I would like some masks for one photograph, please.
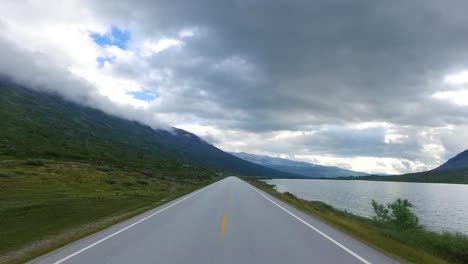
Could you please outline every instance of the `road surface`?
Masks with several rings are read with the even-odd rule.
[[[167,264],[184,263],[199,263],[203,264],[216,263],[268,263],[305,263],[388,264],[396,262],[318,220],[303,213],[264,193],[235,177],[230,177],[211,185],[93,235],[73,243],[30,262],[36,264],[46,264],[111,263],[115,264],[144,263],[163,263]]]

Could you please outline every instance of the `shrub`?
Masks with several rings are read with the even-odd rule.
[[[392,224],[402,229],[406,229],[415,228],[419,227],[419,219],[410,209],[414,206],[406,199],[402,199],[398,198],[395,202],[387,204],[386,206],[378,203],[374,200],[372,200],[372,204],[374,211],[376,215],[374,218],[375,220],[383,223]]]
[[[112,185],[116,183],[117,182],[115,178],[111,176],[109,176],[105,178],[105,182],[108,184],[111,184]]]
[[[0,171],[0,178],[5,178],[14,177],[15,175],[13,173],[4,171]]]
[[[146,169],[142,172],[145,176],[150,177],[154,177],[153,172],[151,170],[147,169]]]
[[[417,216],[410,209],[414,206],[407,200],[398,199],[393,203],[389,204],[388,207],[392,209],[391,219],[399,226],[405,228],[414,228],[419,226],[419,220]]]
[[[126,187],[132,187],[136,185],[136,183],[134,181],[130,180],[126,180],[123,182],[121,183]]]
[[[60,157],[60,154],[54,151],[44,151],[44,155],[47,157],[57,158]]]
[[[320,201],[311,201],[313,202],[309,202],[313,205],[314,205],[319,208],[327,210],[335,210],[335,208],[328,204],[324,202]]]
[[[108,166],[98,166],[96,169],[99,171],[106,172],[110,172],[113,170]]]
[[[298,199],[295,195],[291,193],[286,191],[285,193],[284,191],[284,195],[288,196],[290,198],[294,199]]]
[[[45,164],[42,160],[32,159],[30,160],[28,160],[24,163],[29,166],[33,166],[40,167],[45,165]]]
[[[387,222],[390,220],[389,209],[387,209],[385,205],[377,203],[375,200],[372,200],[372,204],[374,211],[376,215],[374,218],[374,220],[381,222]]]
[[[148,185],[149,183],[149,181],[142,179],[138,179],[135,181],[139,184],[144,185]]]

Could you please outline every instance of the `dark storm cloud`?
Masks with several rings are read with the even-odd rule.
[[[119,56],[123,51],[110,54],[115,57],[105,71],[107,77],[134,81],[148,92],[155,92],[160,96],[141,111],[115,104],[97,93],[98,88],[75,76],[68,68],[47,60],[47,54],[21,51],[11,43],[2,42],[0,71],[27,85],[58,91],[66,97],[92,104],[111,113],[160,127],[155,116],[170,122],[204,126],[220,133],[206,134],[208,141],[224,144],[228,141],[247,142],[249,136],[261,136],[257,150],[291,154],[312,155],[326,154],[341,157],[367,156],[400,158],[434,164],[439,150],[428,151],[436,145],[445,148],[444,158],[467,147],[459,143],[468,130],[468,107],[432,97],[434,93],[454,89],[441,81],[445,75],[468,68],[468,2],[453,0],[376,1],[372,0],[341,1],[319,0],[283,0],[207,1],[104,0],[78,2],[101,28],[118,28],[132,36],[125,47],[130,55]],[[163,38],[179,41],[180,45],[146,55],[142,46],[146,41],[156,43]],[[283,130],[304,132],[303,136],[289,137],[271,144],[276,135]],[[397,142],[389,142],[386,138],[390,132],[402,135]],[[411,163],[393,164],[397,170],[409,171]],[[385,124],[363,129],[355,126],[365,122]],[[192,31],[192,36],[181,36],[182,31]],[[0,19],[0,30],[9,24]]]
[[[442,88],[438,81],[450,70],[458,68],[468,61],[468,19],[460,10],[468,10],[468,2],[460,1],[329,1],[132,1],[131,5],[125,1],[98,2],[97,9],[127,24],[136,21],[133,31],[156,36],[172,37],[184,28],[199,28],[199,36],[186,40],[185,48],[171,54],[154,55],[153,67],[168,67],[174,72],[174,78],[189,84],[190,88],[185,90],[187,96],[193,96],[194,92],[202,89],[210,94],[210,100],[219,103],[220,116],[230,113],[229,109],[243,109],[247,116],[233,120],[232,127],[250,130],[301,129],[308,125],[343,122],[384,121],[403,124],[443,125],[464,123],[468,113],[466,109],[430,98],[432,94]],[[246,62],[231,66],[241,69],[248,65],[249,69],[244,72],[214,70],[212,66],[230,58],[240,58]],[[193,58],[201,58],[198,62],[182,63]],[[248,79],[242,78],[250,73],[259,77]],[[294,115],[302,117],[295,120]]]

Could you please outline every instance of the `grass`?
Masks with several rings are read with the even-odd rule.
[[[78,239],[156,206],[199,188],[217,179],[211,171],[193,167],[188,171],[182,167],[173,167],[169,170],[155,167],[150,169],[161,171],[150,177],[131,167],[126,168],[98,165],[90,163],[50,160],[0,159],[0,247],[0,263],[22,263],[74,240]],[[186,174],[197,172],[197,177],[185,177]]]
[[[426,264],[439,263],[455,263],[457,264],[468,263],[468,237],[462,234],[444,233],[438,233],[419,228],[406,230],[398,229],[391,225],[379,223],[379,222],[336,209],[325,203],[318,201],[308,201],[298,198],[292,194],[278,192],[270,185],[264,182],[252,179],[244,179],[249,183],[279,199],[303,211],[312,215],[360,240],[364,243],[398,260],[408,263],[422,263]]]

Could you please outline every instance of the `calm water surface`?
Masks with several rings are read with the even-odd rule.
[[[363,216],[370,217],[374,216],[371,204],[372,199],[385,204],[393,201],[397,198],[404,198],[412,202],[414,206],[413,210],[418,215],[421,224],[432,230],[439,231],[453,231],[468,234],[468,185],[446,184],[422,183],[390,182],[362,181],[330,180],[304,180],[274,179],[266,182],[275,185],[278,191],[283,192],[287,191],[307,200],[316,200],[325,202],[337,208],[351,212]]]

